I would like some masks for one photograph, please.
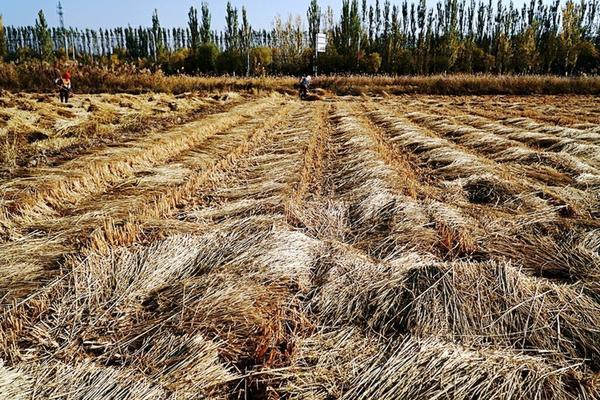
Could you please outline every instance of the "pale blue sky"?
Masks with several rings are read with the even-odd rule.
[[[129,24],[134,26],[141,25],[147,26],[151,24],[151,16],[154,9],[158,9],[162,25],[166,27],[185,26],[187,19],[187,12],[192,5],[200,9],[201,0],[67,0],[62,0],[65,16],[65,25],[70,26],[91,28],[125,26]],[[232,4],[240,8],[246,6],[251,24],[256,27],[263,28],[270,28],[274,17],[278,14],[285,18],[289,14],[300,15],[304,18],[310,0],[232,0]],[[30,25],[34,23],[38,11],[42,8],[51,26],[59,25],[56,10],[57,0],[0,0],[0,12],[4,17],[4,25]],[[226,0],[208,0],[213,22],[213,29],[222,29],[225,25],[225,14]],[[342,0],[320,0],[319,3],[324,10],[327,5],[331,5],[337,13]]]

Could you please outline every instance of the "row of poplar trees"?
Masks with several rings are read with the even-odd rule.
[[[259,74],[300,73],[314,70],[315,65],[323,72],[414,74],[428,74],[448,72],[529,73],[577,74],[582,73],[598,73],[600,68],[600,11],[597,0],[566,1],[554,0],[550,3],[534,0],[517,7],[511,2],[506,4],[501,0],[443,0],[430,7],[422,0],[417,3],[357,0],[343,0],[337,19],[331,7],[322,10],[317,0],[310,1],[305,20],[299,16],[286,18],[276,17],[270,29],[255,29],[251,26],[246,8],[239,10],[228,2],[226,8],[226,28],[221,31],[213,30],[210,10],[205,2],[198,11],[194,6],[189,10],[187,27],[162,28],[156,9],[149,27],[126,27],[107,29],[50,28],[41,10],[33,26],[3,26],[0,15],[0,59],[17,62],[39,59],[50,62],[65,59],[75,59],[80,62],[109,65],[128,63],[150,68],[161,69],[165,72]],[[327,34],[328,44],[326,52],[315,56],[316,36],[319,32]]]

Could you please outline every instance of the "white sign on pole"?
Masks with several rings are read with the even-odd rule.
[[[327,43],[327,35],[323,33],[318,33],[317,36],[317,52],[318,52],[322,53],[326,51]]]

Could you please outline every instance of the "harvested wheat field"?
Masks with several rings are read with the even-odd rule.
[[[600,399],[600,108],[596,98],[581,96],[502,97],[383,96],[335,97],[324,93],[308,103],[283,94],[171,95],[78,95],[69,107],[48,96],[3,94],[0,98],[0,187],[0,399],[492,399]]]

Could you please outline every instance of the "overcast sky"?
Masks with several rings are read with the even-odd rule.
[[[133,26],[143,25],[147,26],[151,24],[151,18],[154,8],[158,9],[161,24],[166,27],[185,26],[187,22],[187,15],[189,8],[193,5],[199,9],[202,1],[174,0],[61,0],[64,10],[66,26],[95,28],[125,26],[129,24]],[[232,0],[232,4],[240,9],[244,5],[247,9],[249,20],[254,27],[263,28],[270,28],[274,17],[278,14],[285,18],[288,14],[299,15],[305,18],[309,0]],[[58,26],[58,19],[56,9],[58,0],[0,0],[0,12],[3,16],[5,25],[29,25],[34,24],[37,12],[43,10],[51,26]],[[209,0],[208,4],[212,15],[213,29],[222,30],[225,25],[225,9],[227,1]],[[331,5],[337,13],[342,0],[318,0],[324,10],[327,5]]]

